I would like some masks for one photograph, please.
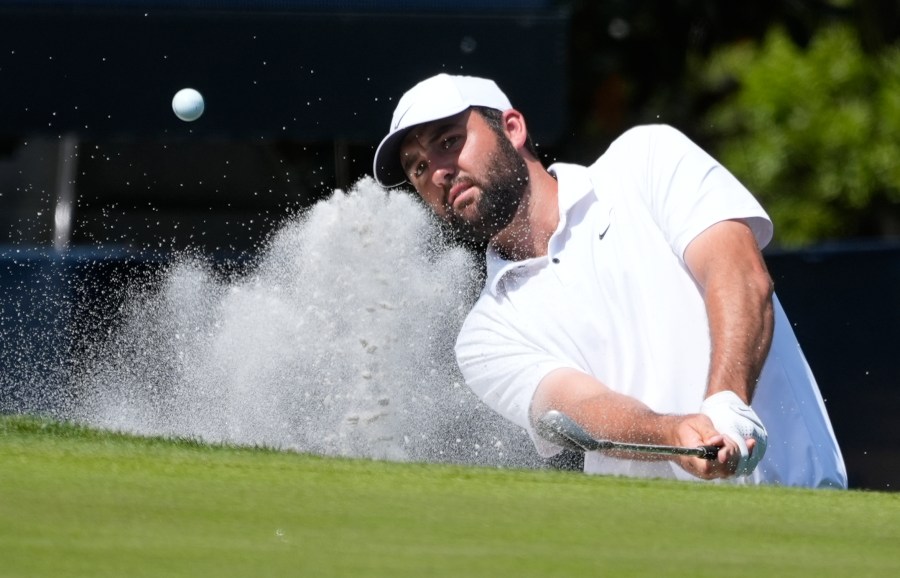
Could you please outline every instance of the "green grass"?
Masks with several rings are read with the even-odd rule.
[[[0,576],[45,577],[102,576],[455,576],[900,576],[900,494],[736,487],[595,477],[565,472],[508,470],[323,458],[269,450],[211,446],[189,441],[129,437],[35,418],[0,415]]]

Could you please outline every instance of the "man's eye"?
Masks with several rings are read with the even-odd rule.
[[[451,136],[442,140],[441,145],[444,150],[448,150],[459,140],[459,136]]]

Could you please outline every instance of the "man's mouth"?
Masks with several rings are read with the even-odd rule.
[[[468,196],[467,192],[475,186],[469,182],[460,182],[453,185],[448,192],[448,204],[451,208],[455,207],[457,200],[461,197]]]

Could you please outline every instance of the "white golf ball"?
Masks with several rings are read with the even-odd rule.
[[[189,122],[196,120],[203,114],[205,105],[203,97],[197,90],[190,88],[185,88],[178,91],[174,96],[172,102],[172,107],[175,114],[178,118],[184,121]]]

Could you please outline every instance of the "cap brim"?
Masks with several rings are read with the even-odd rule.
[[[373,170],[376,181],[383,186],[392,187],[407,183],[408,179],[402,168],[399,160],[401,143],[405,137],[414,127],[409,126],[392,133],[383,139],[375,153]]]

